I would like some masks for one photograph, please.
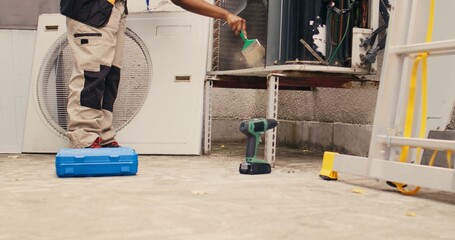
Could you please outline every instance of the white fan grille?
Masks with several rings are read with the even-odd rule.
[[[42,64],[36,87],[37,99],[42,115],[53,130],[63,137],[66,131],[68,119],[67,112],[67,97],[69,92],[68,85],[72,72],[74,60],[67,40],[66,35],[62,35],[52,46],[49,50]],[[118,131],[125,127],[134,117],[140,109],[147,95],[151,83],[152,73],[152,62],[148,51],[145,45],[139,37],[131,30],[127,29],[126,34],[125,45],[118,96],[114,105],[113,120],[113,126]]]

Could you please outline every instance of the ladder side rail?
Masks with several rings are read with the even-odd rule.
[[[403,33],[403,29],[410,29],[412,13],[413,1],[397,1],[391,11],[389,31],[384,56],[379,89],[377,99],[373,124],[372,137],[369,152],[369,160],[374,159],[389,159],[391,154],[390,149],[386,146],[377,142],[374,136],[379,135],[396,135],[389,131],[394,128],[397,121],[396,117],[400,106],[404,104],[404,100],[399,99],[403,94],[404,89],[408,87],[407,82],[400,79],[406,78],[410,70],[406,66],[410,64],[403,64],[409,60],[395,54],[390,53],[391,46],[403,45],[408,43],[409,39],[407,33]]]

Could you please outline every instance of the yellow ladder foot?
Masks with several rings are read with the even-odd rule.
[[[338,153],[332,152],[326,152],[328,151],[324,152],[323,160],[321,170],[319,174],[320,177],[325,180],[337,180],[337,172],[335,171],[333,171],[333,165],[335,157]]]

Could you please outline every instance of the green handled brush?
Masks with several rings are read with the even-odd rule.
[[[265,49],[259,42],[257,39],[247,39],[242,31],[240,34],[240,36],[244,42],[244,45],[242,49],[242,53],[244,56],[249,67],[259,67],[264,65]]]

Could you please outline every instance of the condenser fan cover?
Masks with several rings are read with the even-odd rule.
[[[36,87],[37,101],[43,117],[53,130],[63,137],[67,129],[68,118],[66,108],[67,106],[68,86],[72,72],[74,61],[66,36],[62,35],[52,46],[49,50],[42,64]],[[113,113],[113,126],[118,132],[131,121],[142,106],[147,95],[152,78],[152,64],[149,52],[141,39],[131,30],[127,28],[126,35],[119,90]]]

